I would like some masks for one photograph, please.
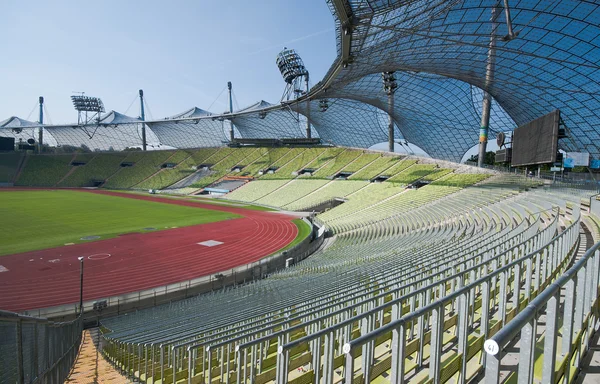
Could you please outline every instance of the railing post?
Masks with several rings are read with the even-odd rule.
[[[400,326],[392,331],[391,368],[391,383],[404,384],[404,373],[405,353],[406,331],[406,327],[403,322]]]
[[[459,296],[458,317],[458,321],[457,326],[458,330],[458,353],[462,355],[462,359],[461,368],[459,374],[459,383],[464,383],[466,380],[467,356],[468,340],[468,322],[467,307],[469,300],[469,290]],[[487,308],[483,307],[483,301],[482,304],[482,320],[484,311],[487,311]]]
[[[441,357],[443,340],[444,318],[444,304],[442,301],[432,312],[432,320],[431,343],[430,347],[429,378],[433,380],[434,383],[438,383],[440,378],[441,366]]]
[[[485,365],[485,384],[500,384],[500,363],[502,356],[502,351],[500,347],[494,341],[488,340],[484,346],[484,350],[485,349],[487,353]],[[493,352],[487,352],[491,350]]]
[[[354,351],[352,348],[351,344],[345,344],[343,350],[345,355],[344,384],[353,384],[354,372]],[[316,379],[315,382],[319,382]]]
[[[557,290],[557,291],[549,300],[546,307],[546,322],[544,348],[542,380],[543,383],[555,383],[556,346],[558,332],[560,289]]]
[[[526,323],[521,330],[521,335],[519,343],[520,345],[519,361],[518,370],[518,384],[529,384],[533,382],[533,371],[534,367],[535,345],[537,329],[537,323],[536,314],[533,319]]]

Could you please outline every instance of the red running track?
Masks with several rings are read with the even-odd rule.
[[[79,257],[84,255],[84,301],[110,297],[166,285],[213,274],[256,261],[284,247],[295,239],[298,231],[290,216],[274,213],[174,199],[97,190],[81,193],[94,193],[223,211],[239,214],[245,217],[219,222],[153,232],[127,234],[116,238],[88,243],[4,256],[0,258],[0,264],[9,271],[0,272],[0,309],[18,312],[79,302]],[[208,248],[196,243],[213,240],[224,243]]]

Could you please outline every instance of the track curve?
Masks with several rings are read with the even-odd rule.
[[[0,309],[18,312],[79,302],[79,257],[84,256],[84,301],[120,295],[175,283],[216,273],[254,262],[279,250],[294,240],[299,231],[292,221],[294,217],[278,213],[259,211],[227,206],[221,206],[191,201],[117,192],[93,190],[81,193],[97,193],[115,196],[236,213],[244,217],[219,222],[145,233],[133,233],[106,240],[10,255],[1,257],[0,262],[8,271],[0,273]],[[223,243],[210,247],[197,244],[209,240]]]

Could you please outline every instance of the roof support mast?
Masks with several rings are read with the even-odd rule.
[[[229,80],[227,84],[227,85],[229,93],[229,113],[232,114],[233,112],[232,93],[232,84]],[[234,140],[234,127],[232,117],[230,120],[230,141],[233,142]]]
[[[388,119],[389,117],[388,126],[388,152],[395,152],[394,129],[394,121],[393,117],[394,103],[394,94],[398,86],[395,77],[394,72],[383,72],[382,75],[383,85],[383,89],[388,97]]]
[[[146,129],[146,126],[144,122],[145,120],[145,113],[144,106],[143,91],[141,88],[139,92],[141,111],[140,117],[143,123],[142,124],[142,150],[145,151],[147,150]]]
[[[492,85],[494,77],[496,46],[496,34],[498,27],[497,19],[499,14],[499,10],[497,4],[492,8],[491,23],[492,27],[488,49],[488,54],[486,70],[485,86],[483,90],[483,98],[480,131],[479,142],[478,167],[483,167],[486,154],[487,146],[492,96],[488,92]]]
[[[38,133],[38,153],[42,153],[43,141],[43,126],[44,120],[43,111],[44,97],[40,95],[39,100],[39,123],[40,125]]]
[[[306,107],[306,136],[309,140],[311,137],[310,114],[310,99],[311,98],[307,97],[306,102],[307,106]],[[307,71],[307,74],[305,78],[306,82],[306,94],[308,94],[309,88],[309,75]]]

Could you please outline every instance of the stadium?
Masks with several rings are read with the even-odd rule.
[[[261,101],[247,108],[233,109],[232,84],[228,83],[229,111],[217,113],[195,107],[167,118],[146,118],[144,92],[139,90],[140,117],[105,109],[99,97],[71,96],[79,121],[68,124],[45,124],[44,98],[40,96],[38,122],[14,116],[0,122],[0,383],[122,382],[167,383],[543,383],[597,382],[600,268],[600,3],[593,1],[385,1],[325,0],[335,21],[336,58],[325,76],[312,86],[299,53],[285,47],[275,60],[286,87],[280,104]],[[495,165],[485,165],[488,139],[496,138]],[[475,162],[460,162],[476,147]],[[422,149],[428,156],[413,153],[410,147]],[[387,150],[374,148],[384,142]]]

